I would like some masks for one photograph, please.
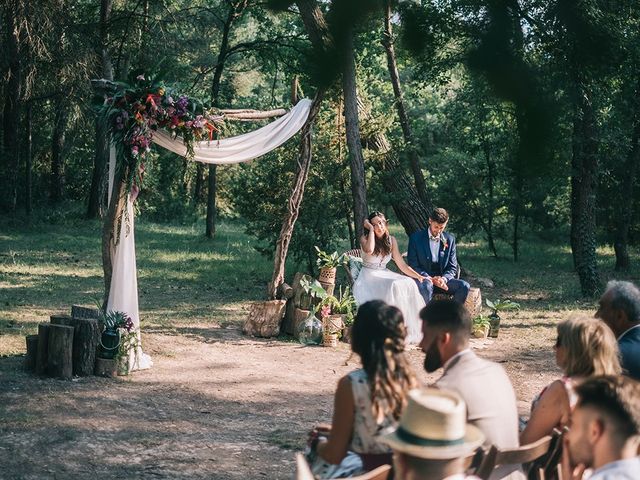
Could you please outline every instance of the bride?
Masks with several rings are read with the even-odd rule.
[[[371,300],[381,300],[396,307],[402,312],[406,326],[408,343],[416,344],[420,342],[422,336],[419,312],[425,305],[424,299],[420,294],[414,279],[422,282],[431,280],[419,274],[406,264],[401,255],[395,238],[389,235],[386,218],[382,213],[377,211],[370,214],[364,222],[365,233],[360,240],[362,251],[363,267],[353,286],[353,294],[358,305]],[[405,276],[386,269],[386,265],[392,259]]]

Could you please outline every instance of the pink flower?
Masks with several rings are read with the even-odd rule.
[[[331,313],[331,307],[330,305],[327,305],[323,306],[320,313],[322,318],[328,317]]]

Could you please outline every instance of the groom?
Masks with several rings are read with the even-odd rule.
[[[447,211],[442,208],[435,208],[430,215],[428,229],[413,233],[409,238],[407,262],[415,271],[421,275],[429,277],[427,281],[417,282],[418,288],[426,303],[430,302],[434,293],[447,293],[453,295],[453,299],[460,304],[464,304],[471,286],[467,282],[456,278],[458,268],[455,237],[444,231],[449,218]]]

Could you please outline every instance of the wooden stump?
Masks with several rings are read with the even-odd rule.
[[[38,325],[38,338],[36,360],[36,364],[35,373],[39,375],[45,375],[47,371],[48,347],[49,336],[49,332],[51,325],[43,323]]]
[[[59,314],[57,315],[51,315],[50,318],[50,323],[56,325],[62,325],[71,326],[72,324],[72,317],[68,315],[64,314]]]
[[[73,374],[73,364],[72,360],[74,327],[71,326],[51,324],[49,331],[47,362],[47,371],[50,376],[70,380]]]
[[[38,346],[38,335],[27,335],[26,338],[26,345],[25,368],[28,371],[34,371],[36,366]]]
[[[477,317],[480,313],[482,309],[482,301],[481,292],[479,288],[471,287],[466,300],[464,304],[470,314],[471,318]]]
[[[300,306],[301,295],[305,292],[300,285],[300,281],[304,275],[302,272],[297,272],[294,277],[293,284],[291,285],[292,293],[291,297],[287,298],[286,310],[282,325],[282,330],[289,335],[295,335],[295,309]]]
[[[285,300],[268,300],[270,301],[258,302],[253,303],[249,312],[248,317],[243,327],[243,333],[247,335],[258,337],[270,337],[277,336],[280,331],[280,324],[284,315],[286,302]]]
[[[95,362],[95,366],[94,373],[97,376],[110,377],[115,377],[117,374],[117,363],[115,359],[104,359],[98,357]]]
[[[74,327],[73,344],[73,351],[72,355],[73,361],[73,374],[79,376],[88,376],[93,375],[97,348],[101,333],[97,319],[87,318],[72,318],[72,326]]]
[[[310,313],[310,310],[306,310],[298,308],[295,308],[295,313],[293,329],[293,336],[298,340],[298,331],[300,324],[304,322],[305,319],[309,317]]]
[[[77,305],[72,305],[71,312],[71,317],[75,318],[84,319],[93,319],[100,320],[101,316],[100,310]]]

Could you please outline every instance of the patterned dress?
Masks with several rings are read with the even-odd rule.
[[[352,437],[347,455],[339,465],[329,464],[316,455],[311,466],[313,474],[318,478],[324,479],[345,478],[362,473],[363,469],[362,461],[358,454],[384,454],[392,452],[389,447],[377,441],[375,436],[395,424],[393,416],[389,414],[378,424],[374,418],[372,413],[371,394],[366,373],[362,368],[348,374],[352,389],[355,405],[355,413]]]

